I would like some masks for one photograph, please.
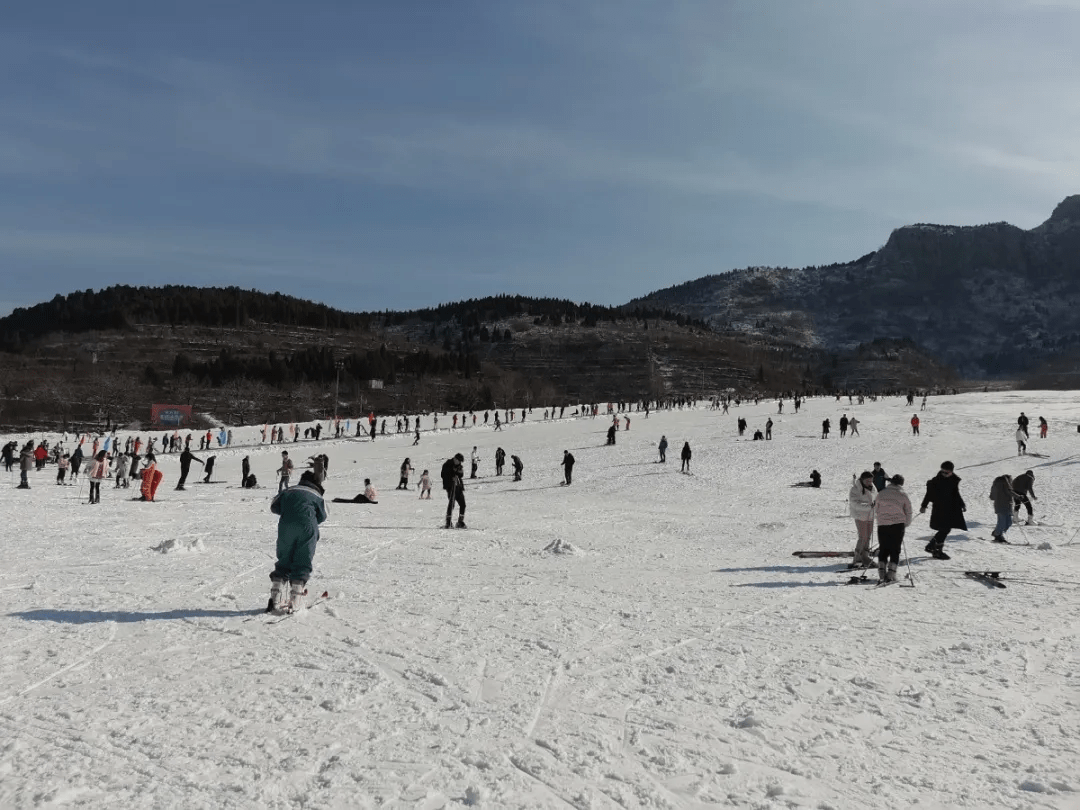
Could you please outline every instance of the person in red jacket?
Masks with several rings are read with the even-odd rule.
[[[33,455],[36,463],[36,469],[40,470],[44,468],[48,454],[48,452],[43,442],[35,448]]]
[[[919,431],[920,421],[918,415],[914,414],[911,420],[913,435],[919,435]]]

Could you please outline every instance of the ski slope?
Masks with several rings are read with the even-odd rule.
[[[204,485],[196,464],[185,492],[175,492],[177,457],[158,456],[165,478],[155,503],[133,502],[136,491],[103,486],[100,506],[87,505],[85,488],[55,486],[55,467],[31,475],[32,489],[5,491],[0,549],[7,568],[0,584],[0,807],[258,808],[712,808],[1080,808],[1079,538],[1080,440],[1075,395],[1058,392],[1009,392],[930,398],[917,438],[907,425],[913,411],[898,398],[860,405],[815,398],[797,416],[771,402],[718,412],[702,408],[633,415],[613,447],[604,446],[609,416],[543,422],[539,407],[525,424],[424,434],[418,447],[410,435],[288,444],[297,463],[318,450],[330,455],[326,498],[355,496],[369,476],[381,494],[377,506],[330,504],[309,589],[332,598],[276,625],[264,614],[277,524],[268,509],[280,447],[258,444],[258,428],[234,429],[239,446],[217,451],[216,484]],[[917,516],[906,538],[915,588],[848,585],[843,560],[794,558],[796,549],[853,549],[856,529],[846,510],[852,476],[880,460],[889,474],[902,473],[916,510],[927,480],[946,458],[955,462],[972,530],[949,537],[950,562],[929,559],[927,515]],[[1011,547],[987,543],[993,517],[988,495],[993,476],[1035,470],[1036,513],[1057,526],[1011,530]],[[438,470],[447,456],[481,452],[480,478],[466,481],[468,530],[445,530]],[[1050,420],[1050,437],[1030,444],[1049,458],[1017,459],[1013,437],[1018,412]],[[525,461],[523,481],[494,476],[494,450],[500,445]],[[734,424],[742,415],[753,430],[774,418],[773,442],[738,440]],[[240,459],[247,453],[263,488],[240,490]],[[1003,591],[963,576],[971,569],[1002,571]],[[836,426],[842,413],[859,417],[861,436],[840,440]],[[432,501],[420,501],[414,485],[425,467],[435,480]],[[572,487],[559,486],[564,449],[577,456]],[[406,455],[416,468],[410,491],[394,491]],[[822,489],[791,488],[816,468],[824,477]],[[679,451],[690,440],[693,475],[679,474]],[[669,438],[668,463],[656,464],[660,434]],[[819,439],[824,417],[832,419],[833,437]]]

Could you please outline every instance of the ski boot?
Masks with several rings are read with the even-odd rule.
[[[1025,521],[1024,525],[1029,526],[1033,526],[1038,524],[1033,517],[1034,516],[1029,516]]]
[[[307,594],[306,583],[298,581],[291,581],[290,587],[288,604],[286,608],[287,612],[294,613],[301,611],[304,607],[304,598]]]
[[[270,596],[266,610],[268,613],[282,610],[286,602],[286,582],[279,580],[273,580],[271,588]]]
[[[448,529],[452,528],[452,521],[450,517],[447,517],[445,523],[445,528]]]
[[[890,562],[888,565],[885,576],[885,581],[890,582],[896,582],[897,578],[896,576],[897,568],[895,563]]]
[[[467,528],[467,527],[463,519],[459,517],[459,518],[456,524],[456,528],[462,529]]]
[[[879,561],[878,566],[878,580],[879,584],[883,583],[887,581],[887,572],[886,565],[883,561]]]

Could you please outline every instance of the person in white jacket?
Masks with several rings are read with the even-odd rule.
[[[1018,455],[1026,455],[1027,451],[1026,449],[1027,435],[1021,427],[1015,432],[1015,438],[1018,448]]]
[[[896,582],[896,575],[905,529],[911,523],[913,516],[912,506],[909,498],[903,489],[904,479],[902,475],[894,475],[890,480],[890,485],[878,493],[876,504],[876,515],[878,527],[878,562],[879,582]]]
[[[870,543],[873,532],[874,516],[877,491],[873,482],[873,474],[865,470],[852,487],[849,494],[849,512],[855,523],[857,530],[857,543],[851,568],[869,568],[874,562],[870,554]]]

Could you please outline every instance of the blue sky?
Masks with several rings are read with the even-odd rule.
[[[151,3],[81,2],[5,3],[0,25],[0,314],[79,289],[125,284],[237,285],[304,296],[351,310],[405,309],[510,292],[612,304],[703,275],[751,265],[803,266],[852,259],[883,244],[892,228],[912,222],[1038,224],[1068,194],[1080,193],[1080,0],[749,1],[599,0]]]

